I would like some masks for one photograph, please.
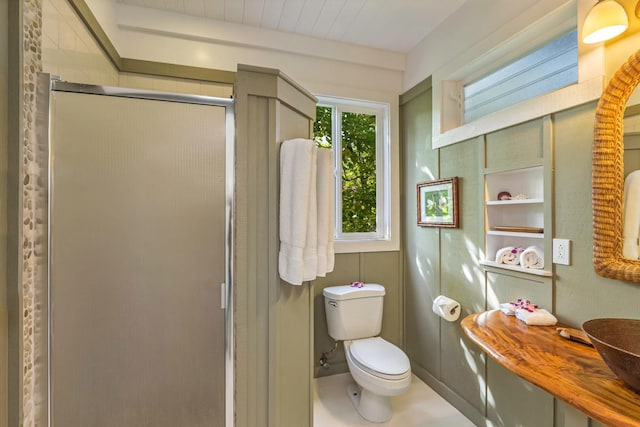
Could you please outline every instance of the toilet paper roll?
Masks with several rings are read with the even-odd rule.
[[[435,314],[446,320],[451,322],[455,321],[459,318],[461,309],[460,304],[456,301],[449,298],[443,295],[440,295],[434,300],[432,308]]]

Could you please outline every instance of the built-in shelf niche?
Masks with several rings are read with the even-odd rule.
[[[484,265],[545,276],[552,276],[549,270],[532,269],[498,263],[496,261],[496,252],[503,247],[512,246],[519,246],[524,248],[534,245],[544,250],[545,209],[544,188],[544,169],[541,165],[524,168],[485,173],[485,225],[486,235],[485,260],[480,263]],[[512,198],[508,200],[499,200],[498,195],[503,192],[509,192]],[[550,265],[550,260],[545,255],[545,266]]]

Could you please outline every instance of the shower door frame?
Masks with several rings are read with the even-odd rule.
[[[224,319],[225,407],[225,427],[234,427],[234,380],[233,285],[234,281],[233,270],[234,232],[233,234],[234,204],[235,129],[234,102],[232,98],[225,98],[144,90],[67,82],[47,73],[38,73],[36,107],[37,105],[36,128],[37,146],[46,152],[47,163],[40,165],[42,169],[42,178],[47,180],[43,187],[48,190],[42,201],[46,210],[46,223],[42,225],[46,235],[46,272],[42,275],[43,279],[36,286],[42,298],[40,317],[39,328],[41,332],[38,342],[42,359],[41,392],[46,394],[46,426],[50,427],[52,422],[51,391],[51,305],[50,280],[51,262],[50,245],[51,239],[50,224],[52,187],[51,172],[51,136],[50,132],[52,115],[50,92],[55,91],[108,96],[203,105],[221,107],[225,108],[225,266],[225,283],[221,284],[221,309],[225,310]]]

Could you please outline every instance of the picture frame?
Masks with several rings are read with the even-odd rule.
[[[425,182],[417,184],[417,226],[459,228],[458,183],[458,177],[453,177]]]

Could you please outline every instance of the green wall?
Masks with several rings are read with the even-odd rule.
[[[562,322],[579,325],[586,320],[597,317],[640,317],[640,307],[637,302],[640,297],[640,284],[604,278],[594,273],[592,261],[591,163],[591,149],[595,104],[590,104],[575,109],[557,114],[558,120],[556,126],[557,141],[555,151],[555,220],[556,236],[572,240],[571,266],[556,265],[555,288],[555,311]]]
[[[234,291],[235,425],[245,427],[311,425],[313,417],[312,375],[313,337],[312,290],[308,285],[293,286],[281,280],[278,274],[278,245],[279,157],[280,143],[285,140],[310,136],[315,115],[316,99],[278,70],[241,65],[238,69],[234,95],[236,127],[235,162]]]
[[[553,310],[561,322],[578,327],[587,319],[606,316],[637,317],[640,285],[602,278],[594,273],[592,262],[591,182],[591,151],[595,103],[586,104],[537,120],[435,150],[431,149],[431,87],[428,79],[401,97],[403,208],[403,269],[405,301],[405,342],[414,372],[479,425],[514,426],[594,426],[598,424],[552,396],[512,374],[484,355],[463,333],[458,322],[445,322],[431,312],[431,303],[437,294],[444,294],[458,300],[463,308],[462,315],[497,307],[497,303],[519,296],[526,296]],[[545,253],[549,251],[552,237],[571,239],[571,266],[553,265],[553,278],[548,278],[482,267],[479,263],[484,244],[483,197],[483,169],[523,161],[522,157],[539,157],[546,170],[545,202],[549,208],[545,215]],[[461,221],[459,229],[424,229],[415,225],[415,187],[418,182],[454,176],[460,177],[460,203]]]
[[[8,409],[8,327],[6,278],[7,220],[7,160],[7,142],[8,132],[7,128],[8,118],[8,33],[8,0],[0,0],[0,95],[0,121],[0,403],[0,427],[6,427],[8,421],[7,417]]]

